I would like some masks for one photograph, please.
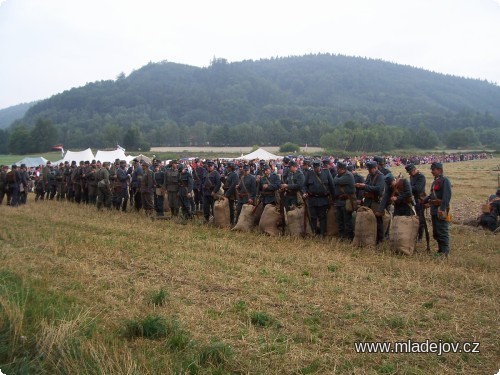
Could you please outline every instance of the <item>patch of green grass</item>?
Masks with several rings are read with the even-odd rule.
[[[229,372],[226,368],[234,354],[232,348],[226,344],[218,341],[214,341],[200,348],[199,348],[192,358],[184,359],[183,364],[184,363],[178,373],[184,373],[197,374],[202,370],[210,370],[209,372],[213,374],[225,374]]]
[[[245,311],[247,307],[246,306],[246,302],[242,300],[239,300],[233,304],[233,311],[240,313],[241,312]]]
[[[156,339],[163,338],[167,336],[167,326],[165,318],[161,316],[157,315],[147,315],[143,320],[135,319],[125,322],[125,325],[123,335],[125,338],[132,339],[138,337],[142,337],[150,339]]]
[[[164,306],[166,303],[168,297],[168,293],[162,288],[159,289],[161,290],[152,292],[151,293],[149,297],[149,302],[154,305],[157,306]]]
[[[321,360],[319,359],[315,359],[315,360],[298,370],[296,372],[297,375],[304,375],[317,373],[320,369],[321,365]]]

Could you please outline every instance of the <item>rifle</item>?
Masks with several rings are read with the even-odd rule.
[[[280,194],[280,198],[279,209],[280,217],[278,221],[278,228],[281,228],[282,235],[286,234],[285,233],[286,224],[285,215],[285,207],[284,209],[285,201],[285,193],[283,189],[280,189],[279,196]]]
[[[419,220],[421,220],[424,224],[424,229],[427,247],[426,246],[426,250],[429,254],[431,252],[430,245],[430,238],[429,231],[427,225],[427,223],[425,217],[425,208],[423,203],[419,202]]]
[[[304,209],[303,224],[303,236],[306,236],[307,232],[307,222],[309,215],[308,209],[307,198],[303,198],[304,205]]]

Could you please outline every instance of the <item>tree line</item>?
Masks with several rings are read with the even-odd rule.
[[[96,82],[72,89],[35,104],[0,137],[0,152],[37,152],[41,128],[39,122],[51,124],[51,143],[62,143],[67,148],[109,148],[120,144],[127,148],[145,150],[152,146],[222,146],[277,145],[287,142],[337,148],[372,150],[410,147],[431,148],[437,144],[451,147],[496,146],[500,140],[500,88],[490,82],[449,76],[377,60],[326,54],[312,55],[230,63],[223,59],[214,59],[209,67],[201,68],[166,62],[148,64],[126,76],[122,73],[114,80]]]

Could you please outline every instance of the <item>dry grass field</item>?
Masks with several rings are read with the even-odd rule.
[[[153,221],[140,213],[97,212],[95,208],[51,201],[34,202],[31,194],[28,204],[18,209],[0,206],[0,368],[4,373],[55,374],[230,374],[495,374],[500,368],[499,322],[500,248],[498,237],[477,228],[456,224],[451,225],[451,257],[445,262],[424,253],[425,244],[419,244],[420,252],[412,257],[394,255],[384,246],[376,250],[357,249],[333,239],[293,239],[288,237],[272,238],[256,233],[244,234],[208,227],[197,220],[184,225],[175,221]],[[498,161],[494,159],[444,165],[453,185],[453,206],[458,214],[471,216],[478,212],[481,201],[496,190]],[[478,353],[356,353],[355,342],[432,342],[440,344],[479,342]],[[430,187],[430,171],[424,165],[423,169]]]

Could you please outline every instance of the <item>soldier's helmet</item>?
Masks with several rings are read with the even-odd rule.
[[[390,173],[388,173],[388,174],[384,176],[384,180],[387,185],[390,185],[395,179],[395,177]]]
[[[377,167],[377,163],[374,161],[369,161],[367,162],[366,163],[366,168],[369,170]]]
[[[405,170],[409,173],[414,169],[415,169],[415,165],[410,163],[411,164],[409,164],[405,166]]]

